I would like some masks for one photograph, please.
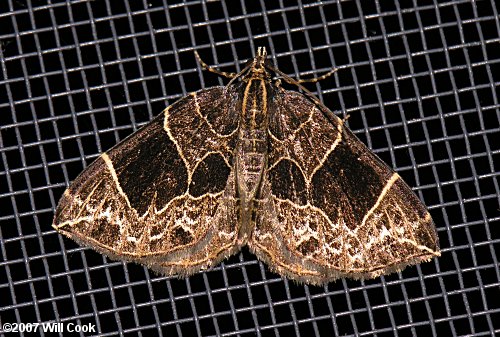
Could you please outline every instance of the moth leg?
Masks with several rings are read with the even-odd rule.
[[[329,77],[335,73],[336,71],[337,73],[338,68],[333,68],[332,70],[318,77],[315,77],[303,79],[297,79],[295,80],[299,83],[315,83],[319,81],[321,81]]]
[[[195,55],[196,58],[202,67],[204,69],[210,72],[217,74],[217,75],[231,79],[235,78],[237,75],[236,73],[230,72],[224,72],[219,70],[215,68],[210,66],[203,61],[197,51],[194,51]]]

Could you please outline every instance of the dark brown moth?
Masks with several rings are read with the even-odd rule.
[[[140,263],[162,274],[185,276],[214,266],[246,245],[276,273],[299,282],[321,284],[343,277],[358,279],[371,278],[397,271],[440,255],[435,225],[425,207],[401,178],[375,155],[329,110],[314,96],[284,89],[271,77],[270,71],[292,84],[299,83],[267,63],[265,48],[259,48],[257,56],[238,74],[218,73],[232,78],[228,85],[205,89],[184,97],[169,107],[147,125],[102,155],[83,172],[64,193],[56,210],[53,226],[57,231],[112,258]]]

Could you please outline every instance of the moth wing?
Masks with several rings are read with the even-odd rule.
[[[234,112],[235,101],[227,100],[227,92],[220,86],[192,94],[173,104],[144,127],[102,155],[85,170],[65,192],[58,205],[52,226],[61,233],[114,259],[123,259],[144,264],[156,271],[169,275],[178,273],[187,275],[214,265],[239,249],[235,245],[237,231],[234,178],[231,165],[238,119]]]
[[[262,194],[256,217],[256,227],[249,243],[250,249],[262,260],[266,262],[276,271],[300,282],[322,284],[341,277],[360,278],[372,278],[402,269],[406,266],[428,260],[439,255],[438,239],[433,221],[425,207],[401,178],[366,147],[353,133],[343,126],[342,121],[329,111],[322,112],[310,99],[296,92],[285,91],[275,97],[274,103],[270,105],[270,137],[269,162],[264,178]]]

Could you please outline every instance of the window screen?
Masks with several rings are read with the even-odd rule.
[[[498,258],[500,235],[500,134],[500,66],[499,10],[494,1],[182,1],[4,1],[0,1],[0,321],[28,331],[28,326],[19,323],[63,323],[65,333],[69,327],[94,327],[80,335],[247,336],[465,336],[491,336],[500,331],[500,276]],[[110,260],[57,234],[51,225],[56,205],[69,183],[100,154],[141,127],[169,105],[190,92],[229,82],[201,69],[193,53],[197,50],[204,61],[225,71],[238,71],[260,46],[265,46],[274,65],[294,78],[309,78],[338,69],[329,79],[305,85],[341,118],[349,117],[347,123],[352,131],[390,166],[394,168],[426,204],[436,224],[442,250],[442,257],[375,280],[357,281],[342,279],[322,287],[301,285],[279,277],[246,249],[213,268],[184,279],[163,277],[139,265]]]

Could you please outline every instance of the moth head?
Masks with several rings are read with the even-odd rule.
[[[257,54],[251,62],[250,67],[248,73],[244,77],[244,79],[263,79],[265,80],[270,79],[270,75],[266,68],[267,58],[267,52],[265,47],[258,47],[258,51]]]

